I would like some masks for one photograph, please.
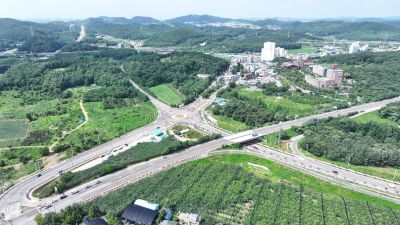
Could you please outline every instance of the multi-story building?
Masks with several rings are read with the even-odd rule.
[[[333,64],[330,69],[325,68],[319,65],[313,66],[313,76],[309,75],[306,75],[305,78],[306,82],[313,86],[317,88],[330,88],[332,87],[341,85],[343,82],[343,71],[339,69],[338,69],[336,64]]]
[[[264,42],[264,47],[262,49],[261,56],[261,60],[266,61],[273,61],[275,58],[275,48],[276,44],[273,42],[266,42],[265,44]]]
[[[276,48],[275,49],[275,57],[286,57],[288,55],[288,51],[283,48],[278,47]]]

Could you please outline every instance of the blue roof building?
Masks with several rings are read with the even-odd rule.
[[[221,98],[217,98],[214,102],[214,103],[219,105],[222,106],[226,104],[225,99]]]

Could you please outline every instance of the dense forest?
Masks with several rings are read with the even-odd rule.
[[[353,120],[346,118],[329,118],[331,119],[316,120],[309,123],[305,126],[304,139],[301,143],[302,148],[319,157],[323,157],[335,161],[339,161],[355,165],[374,166],[384,167],[387,166],[396,167],[400,166],[400,128],[393,126],[371,122],[365,123],[357,123]],[[386,109],[379,112],[389,116]],[[397,116],[399,111],[397,105]]]
[[[350,90],[350,94],[354,99],[358,96],[362,97],[362,102],[378,101],[389,98],[400,96],[400,73],[400,52],[393,52],[379,53],[365,52],[367,53],[362,53],[342,55],[322,58],[317,61],[321,63],[336,63],[340,65],[348,79],[353,79],[355,83]]]
[[[28,104],[43,98],[50,98],[59,97],[64,98],[70,95],[68,89],[76,87],[94,85],[98,86],[103,88],[87,92],[85,97],[85,101],[104,100],[108,98],[116,99],[127,98],[137,98],[144,101],[148,99],[137,90],[130,85],[127,79],[119,68],[120,64],[119,62],[110,58],[113,53],[115,58],[120,56],[116,51],[105,51],[96,53],[79,55],[75,54],[67,55],[61,55],[53,58],[48,61],[36,61],[28,59],[20,63],[15,65],[0,77],[0,90],[14,90],[19,91],[24,98],[24,102]]]
[[[143,87],[148,88],[162,84],[170,83],[185,96],[184,103],[186,104],[191,102],[208,88],[213,80],[228,68],[229,64],[225,60],[201,53],[189,52],[177,52],[166,55],[148,54],[142,54],[125,61],[124,68],[127,74],[136,82]],[[196,74],[208,74],[210,75],[208,79],[202,79],[197,77]]]

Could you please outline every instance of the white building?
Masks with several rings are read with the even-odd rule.
[[[155,210],[155,211],[159,210],[160,206],[159,204],[150,203],[150,202],[140,199],[137,199],[134,203],[134,205],[137,205],[151,210]]]
[[[264,48],[262,48],[261,56],[261,60],[266,61],[273,61],[275,58],[275,48],[276,44],[273,42],[268,42],[264,43]]]
[[[277,47],[275,50],[275,57],[286,57],[288,55],[288,51],[283,48]]]
[[[359,52],[360,50],[360,42],[354,42],[350,45],[349,52],[350,54]]]

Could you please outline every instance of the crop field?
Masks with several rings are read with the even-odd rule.
[[[16,139],[25,136],[27,132],[29,126],[26,120],[0,120],[0,139]]]
[[[172,207],[175,211],[188,212],[200,214],[203,218],[202,224],[307,224],[397,224],[400,217],[399,205],[345,189],[320,180],[260,158],[240,155],[225,155],[195,161],[161,173],[95,200],[91,204],[96,204],[104,214],[117,215],[129,204],[136,199],[140,198],[159,203],[167,207]],[[252,166],[247,162],[256,163],[257,167]]]
[[[149,90],[161,101],[169,105],[174,106],[179,106],[183,101],[183,97],[176,89],[171,86],[171,84],[163,84],[161,85],[155,86],[150,88]]]

